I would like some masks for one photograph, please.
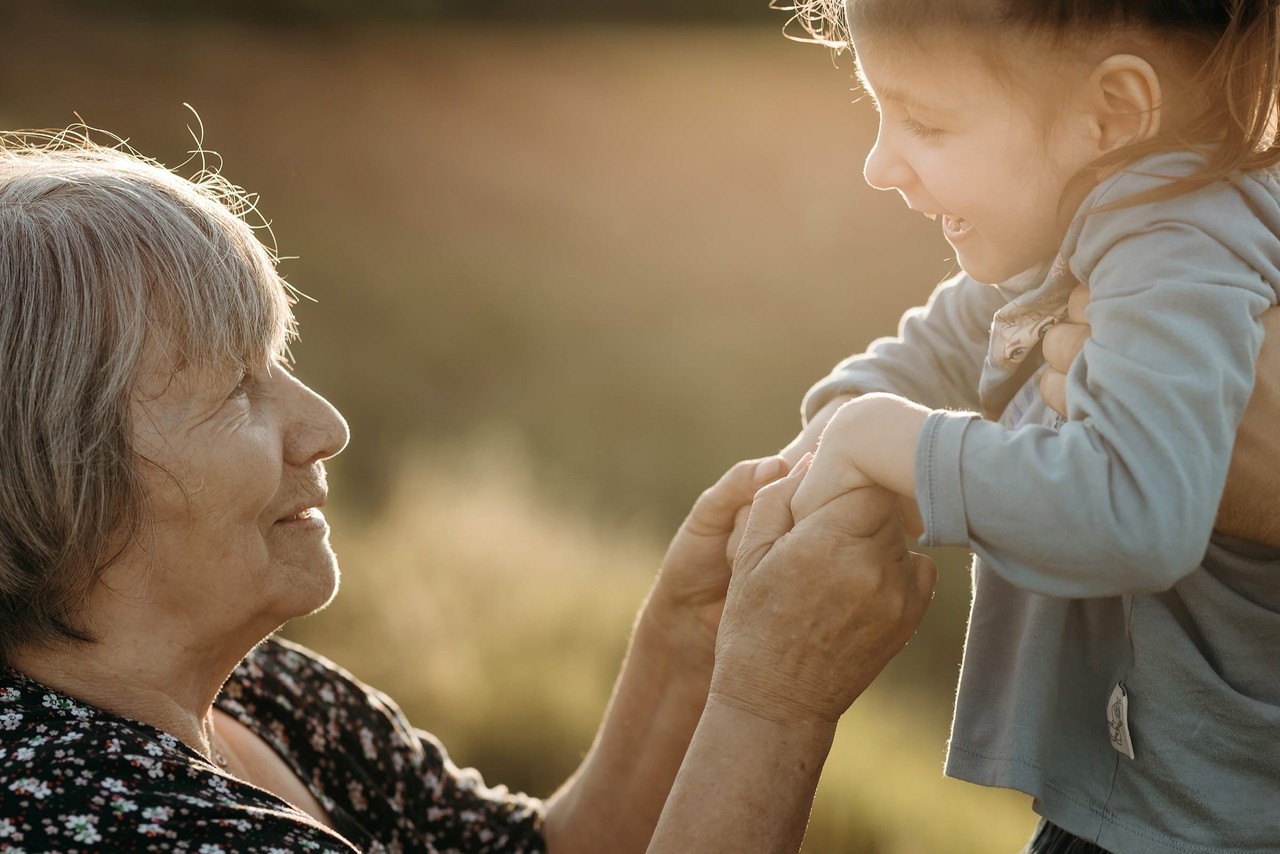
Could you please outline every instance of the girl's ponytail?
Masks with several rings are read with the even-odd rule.
[[[1230,0],[1228,23],[1199,71],[1198,84],[1210,97],[1210,103],[1189,130],[1188,136],[1198,141],[1217,142],[1216,152],[1202,177],[1210,181],[1238,170],[1250,170],[1270,166],[1280,161],[1280,145],[1277,140],[1277,111],[1280,106],[1280,5],[1274,0]]]

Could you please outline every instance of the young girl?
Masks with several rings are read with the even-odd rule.
[[[880,111],[880,132],[864,168],[870,185],[897,191],[908,206],[938,220],[964,271],[904,322],[903,335],[843,363],[807,397],[810,415],[837,395],[858,395],[834,414],[792,507],[797,521],[842,492],[875,482],[918,502],[927,545],[966,544],[975,554],[974,597],[947,764],[951,776],[1029,792],[1044,820],[1031,851],[1220,854],[1280,850],[1280,553],[1212,533],[1235,431],[1253,385],[1261,316],[1280,293],[1280,153],[1276,140],[1280,3],[1248,0],[868,0],[814,0],[798,8],[798,17],[828,41],[844,13],[861,81]],[[1048,410],[1039,394],[1039,337],[1065,314],[1068,295],[1079,283],[1089,287],[1092,335],[1067,377],[1067,418]]]

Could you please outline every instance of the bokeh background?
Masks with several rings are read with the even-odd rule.
[[[303,338],[294,349],[300,374],[346,413],[353,444],[331,467],[333,538],[344,568],[343,592],[334,607],[287,630],[397,698],[415,722],[440,734],[458,761],[519,789],[549,795],[588,749],[640,601],[670,534],[696,495],[736,459],[772,453],[797,432],[800,395],[836,361],[886,333],[954,267],[935,226],[861,183],[860,163],[874,136],[874,112],[856,98],[849,59],[783,38],[787,15],[761,0],[497,0],[479,5],[430,0],[228,0],[215,4],[144,0],[0,3],[0,127],[60,127],[83,119],[187,174],[199,167],[192,131],[230,179],[260,194],[288,279],[312,298],[298,306]],[[1016,851],[1034,823],[1025,799],[943,779],[941,768],[969,589],[965,554],[937,552],[943,578],[923,630],[845,719],[821,785],[805,851],[894,853]]]

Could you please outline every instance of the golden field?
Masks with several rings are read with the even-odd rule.
[[[786,42],[776,28],[473,29],[428,27],[295,29],[180,26],[27,10],[9,21],[0,58],[0,126],[57,128],[82,118],[174,166],[189,157],[193,104],[229,178],[259,193],[291,281],[314,299],[299,306],[298,372],[348,415],[353,445],[332,466],[334,541],[344,564],[344,592],[328,611],[288,631],[386,691],[488,779],[546,795],[572,769],[592,739],[636,609],[670,533],[696,494],[734,460],[772,452],[797,430],[799,395],[838,359],[861,349],[951,270],[947,249],[931,224],[860,182],[860,162],[875,133],[871,106],[854,102],[850,68],[823,49]],[[806,851],[887,853],[1016,851],[1034,824],[1025,800],[942,779],[941,766],[969,587],[962,554],[941,554],[940,594],[919,636],[847,717],[822,782]]]

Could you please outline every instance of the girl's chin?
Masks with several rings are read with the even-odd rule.
[[[1036,266],[1034,263],[1012,263],[1008,261],[1002,263],[988,259],[976,258],[972,253],[964,252],[957,252],[956,256],[957,262],[964,273],[971,278],[980,283],[991,285],[1000,285]]]

